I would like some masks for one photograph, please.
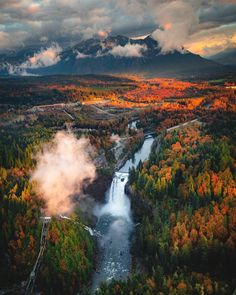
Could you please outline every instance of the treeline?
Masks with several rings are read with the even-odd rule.
[[[166,110],[153,107],[153,108],[148,109],[146,110],[140,111],[139,115],[138,124],[137,123],[138,128],[143,128],[144,130],[151,131],[155,131],[158,135],[166,129],[177,125],[191,120],[196,118],[196,116],[191,112],[187,110]]]
[[[108,76],[103,80],[98,76],[90,80],[88,76],[80,77],[63,76],[63,80],[61,76],[50,76],[45,79],[45,77],[27,77],[0,79],[1,86],[0,93],[0,104],[13,105],[16,107],[20,107],[23,105],[31,106],[44,104],[78,102],[92,101],[112,99],[117,99],[118,95],[134,88],[135,88],[136,82],[130,80],[117,78]]]
[[[172,275],[165,275],[160,267],[153,275],[137,274],[130,277],[125,281],[113,281],[109,284],[103,283],[100,288],[95,294],[98,295],[164,295],[162,294],[171,295],[206,294],[212,294],[216,295],[225,294],[231,294],[229,287],[222,282],[213,280],[208,275],[204,275],[200,273],[194,272],[190,274],[181,269],[176,270]]]
[[[116,118],[107,120],[101,120],[91,119],[91,109],[89,109],[89,107],[84,106],[82,109],[80,114],[76,117],[74,122],[73,125],[75,128],[86,128],[95,129],[101,133],[107,133],[105,132],[115,133],[120,135],[125,132],[129,122],[129,116],[120,116],[120,118]]]

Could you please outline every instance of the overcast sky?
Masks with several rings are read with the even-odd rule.
[[[82,38],[98,37],[103,38],[109,34],[113,35],[120,34],[132,37],[141,36],[152,33],[154,38],[158,41],[164,52],[179,48],[183,45],[187,50],[203,55],[211,55],[227,48],[236,47],[236,0],[141,0],[0,0],[0,50],[3,51],[7,49],[34,44],[44,44],[50,41],[55,41],[60,44],[65,43],[69,44],[78,41]]]

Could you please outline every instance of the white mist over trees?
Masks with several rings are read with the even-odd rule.
[[[42,151],[37,154],[37,165],[35,170],[32,174],[31,180],[37,182],[36,191],[45,201],[47,214],[53,215],[54,214],[64,214],[72,212],[74,207],[73,196],[82,192],[85,181],[90,184],[95,179],[96,175],[96,169],[88,153],[89,149],[92,148],[88,139],[85,138],[77,139],[73,134],[64,132],[58,132],[49,144],[44,144]]]

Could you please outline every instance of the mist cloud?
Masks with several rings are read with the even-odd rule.
[[[18,65],[16,65],[6,64],[6,67],[10,75],[32,76],[34,75],[30,73],[28,73],[27,69],[34,69],[46,67],[51,66],[56,64],[61,60],[60,55],[61,51],[62,53],[62,48],[58,45],[59,44],[55,42],[50,46],[45,49],[43,48],[32,56],[30,57],[24,62]]]
[[[58,132],[55,136],[50,144],[46,144],[41,152],[37,156],[37,166],[32,174],[31,181],[37,181],[36,192],[46,201],[46,210],[48,215],[61,214],[69,214],[74,208],[73,196],[82,192],[85,181],[90,184],[95,179],[96,173],[96,169],[88,153],[89,148],[92,149],[88,139],[82,138],[77,140],[73,134],[64,132]]]
[[[90,57],[91,56],[78,51],[75,51],[76,57],[76,59],[81,59]]]
[[[126,44],[125,46],[121,46],[119,45],[112,48],[108,53],[116,57],[142,57],[144,52],[147,50],[147,47],[142,45],[136,44]]]
[[[4,64],[1,68],[7,70],[9,75],[24,76],[39,76],[36,74],[28,73],[26,69],[22,67],[17,65],[13,65],[9,63]]]
[[[60,56],[59,54],[61,53],[62,49],[58,44],[54,42],[51,46],[45,49],[42,48],[39,52],[35,53],[32,57],[29,57],[27,61],[21,64],[20,68],[29,68],[33,69],[38,68],[51,66],[57,64],[60,60]]]

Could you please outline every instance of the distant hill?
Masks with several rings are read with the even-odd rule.
[[[80,42],[76,45],[59,53],[59,61],[55,64],[48,67],[34,68],[28,68],[27,73],[42,75],[69,74],[78,74],[82,75],[89,74],[139,74],[147,76],[177,76],[184,75],[197,76],[221,74],[229,70],[225,67],[220,65],[212,61],[205,59],[198,55],[189,52],[181,53],[177,51],[166,54],[162,54],[157,42],[149,36],[144,39],[138,39],[134,40],[124,36],[118,36],[112,37],[110,36],[103,40],[91,38]],[[22,60],[18,54],[19,63],[11,57],[10,62],[14,60],[14,65],[18,66]],[[5,56],[5,62],[9,62]],[[25,50],[23,56],[25,59]],[[7,69],[5,68],[5,74]]]
[[[209,59],[221,64],[225,65],[236,66],[236,48],[229,48],[215,55],[209,57]]]

